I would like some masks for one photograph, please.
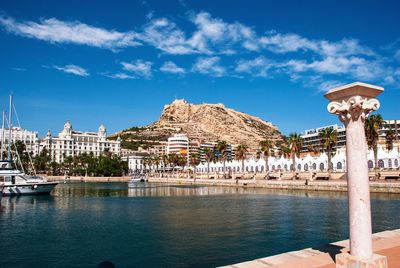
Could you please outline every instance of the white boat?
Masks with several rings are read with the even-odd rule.
[[[145,175],[143,174],[135,174],[131,177],[131,181],[129,182],[145,182],[147,179]]]
[[[28,195],[49,194],[54,188],[58,183],[56,182],[49,182],[43,178],[38,176],[31,176],[24,173],[13,167],[13,161],[0,161],[0,179],[3,183],[4,188],[2,192],[2,196],[21,195]]]

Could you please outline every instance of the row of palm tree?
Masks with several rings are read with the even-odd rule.
[[[296,157],[299,157],[304,143],[303,139],[299,133],[291,133],[281,141],[274,141],[266,139],[259,142],[259,148],[256,156],[265,160],[265,170],[268,171],[268,161],[269,157],[277,155],[278,157],[292,158],[291,171],[296,172]],[[320,147],[312,146],[307,146],[307,151],[317,154],[322,151],[326,152],[328,159],[328,172],[332,172],[333,168],[331,161],[338,141],[338,134],[336,130],[332,128],[325,128],[319,134],[321,139],[321,143]],[[164,155],[160,158],[150,158],[146,159],[147,165],[155,165],[158,170],[158,164],[163,163],[163,167],[170,165],[174,171],[177,166],[185,167],[188,164],[193,167],[197,166],[200,162],[199,154],[191,154],[189,157],[189,163],[187,163],[187,157],[178,155]],[[366,119],[365,126],[366,137],[369,148],[374,151],[375,167],[378,167],[377,158],[377,146],[379,138],[379,129],[381,129],[383,122],[381,115],[372,115]],[[223,163],[223,175],[226,179],[226,162],[228,159],[229,146],[227,142],[219,140],[214,148],[204,148],[203,153],[207,165],[208,177],[211,162],[219,161]],[[242,171],[244,171],[245,161],[247,157],[249,148],[244,144],[239,144],[235,150],[235,160],[241,161]],[[386,133],[386,150],[393,150],[393,142],[395,139],[395,132],[389,129]]]

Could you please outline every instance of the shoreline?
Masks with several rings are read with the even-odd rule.
[[[343,180],[318,181],[304,180],[263,180],[247,179],[249,180],[215,179],[171,178],[162,178],[150,177],[147,182],[160,183],[172,183],[184,185],[213,186],[226,186],[233,187],[256,188],[291,190],[316,191],[346,192],[347,192],[347,181]],[[393,193],[400,194],[400,182],[370,181],[370,193]]]
[[[273,189],[290,190],[313,191],[347,192],[347,181],[342,179],[340,180],[307,180],[303,179],[297,180],[271,180],[249,179],[241,179],[237,180],[231,179],[221,179],[185,178],[149,177],[147,182],[156,183],[160,183],[184,185],[209,186],[222,186],[246,188],[258,188]],[[97,177],[71,176],[67,178],[63,176],[48,176],[44,177],[49,181],[56,182],[91,182],[95,183],[116,182],[128,182],[131,180],[131,176],[115,177]],[[391,193],[400,194],[400,181],[389,182],[382,180],[380,181],[370,181],[370,193]]]

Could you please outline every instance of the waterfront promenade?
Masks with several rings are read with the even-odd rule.
[[[165,178],[155,177],[149,177],[149,182],[158,183],[165,183],[189,185],[210,185],[221,186],[244,187],[252,187],[274,189],[295,190],[318,191],[334,191],[347,192],[347,181],[342,179],[338,180],[306,180],[302,179],[298,180],[276,180],[254,179],[208,179],[190,178],[184,177],[180,178],[174,177]],[[400,181],[389,181],[381,180],[379,181],[370,181],[370,191],[374,193],[400,193]]]
[[[280,268],[300,268],[304,267],[315,268],[334,268],[341,263],[335,263],[335,256],[341,253],[345,253],[349,251],[349,240],[343,240],[326,245],[318,246],[297,251],[294,251],[272,256],[235,264],[224,266],[226,268],[265,268],[269,267]],[[387,267],[400,267],[400,229],[395,230],[380,232],[373,235],[372,239],[373,243],[373,252],[387,257],[388,265]]]
[[[220,174],[218,179],[214,174],[215,179],[209,179],[204,175],[188,178],[186,174],[172,175],[161,177],[157,174],[153,176],[148,176],[148,181],[154,183],[162,183],[188,185],[226,186],[235,187],[247,187],[292,190],[319,191],[347,192],[347,182],[344,176],[344,173],[332,173],[333,180],[311,180],[306,177],[309,173],[299,173],[300,179],[292,180],[292,178],[286,175],[287,179],[278,180],[274,179],[266,180],[263,175],[260,174],[251,178],[250,174],[248,174],[242,179],[223,179],[223,175]],[[96,177],[74,176],[67,177],[61,176],[47,176],[47,181],[70,182],[130,182],[130,176],[118,177]],[[374,193],[396,193],[400,194],[400,180],[389,180],[381,179],[374,181],[370,181],[370,191]]]

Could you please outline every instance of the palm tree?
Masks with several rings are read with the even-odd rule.
[[[281,143],[278,147],[278,156],[283,156],[285,159],[290,157],[291,153],[291,151],[290,147],[287,143],[283,142],[285,143]]]
[[[307,144],[307,148],[308,152],[313,153],[311,154],[315,155],[319,154],[320,151],[318,146],[317,145],[313,145],[309,144],[308,146]]]
[[[200,163],[200,159],[198,154],[196,153],[192,153],[194,154],[190,154],[189,161],[190,161],[190,165],[195,169],[195,167],[199,165]]]
[[[386,131],[385,138],[386,148],[389,152],[390,151],[393,149],[393,143],[395,139],[395,132],[391,129],[390,129]]]
[[[365,134],[367,141],[367,142],[369,149],[372,149],[374,153],[375,171],[377,171],[378,165],[378,155],[377,157],[378,151],[379,130],[382,126],[384,121],[383,120],[382,116],[379,114],[375,114],[377,115],[372,115],[368,118],[365,121]],[[376,173],[375,178],[378,177]]]
[[[159,166],[161,161],[160,157],[158,155],[154,155],[152,159],[153,162],[156,168],[156,173],[159,169]]]
[[[235,158],[236,160],[240,160],[242,164],[242,172],[244,172],[244,161],[245,161],[248,150],[248,147],[246,145],[242,144],[241,144],[237,146],[235,150]]]
[[[267,172],[269,169],[268,164],[268,160],[271,155],[273,147],[274,147],[274,143],[270,140],[269,139],[265,139],[265,140],[260,141],[259,146],[260,144],[260,152],[261,152],[265,162],[265,171]]]
[[[205,159],[207,163],[207,175],[209,179],[209,171],[210,167],[209,169],[210,163],[212,160],[213,162],[215,158],[215,154],[213,149],[212,151],[210,148],[205,148],[203,152],[205,156]]]
[[[303,144],[303,140],[299,133],[291,133],[288,138],[287,141],[290,149],[292,160],[292,171],[296,171],[296,166],[295,157],[298,156],[299,156],[302,144]]]
[[[328,172],[331,172],[332,170],[332,165],[331,160],[334,146],[337,144],[337,131],[330,127],[322,130],[319,134],[319,135],[321,139],[321,143],[325,150],[326,150],[328,158]]]
[[[161,160],[162,158],[163,169],[163,173],[165,173],[165,169],[166,167],[169,163],[169,156],[167,154],[163,154],[165,155],[162,155]]]
[[[224,179],[226,179],[226,172],[225,170],[227,157],[227,153],[228,145],[226,141],[218,141],[216,148],[217,149],[220,160],[223,162],[223,171]]]

